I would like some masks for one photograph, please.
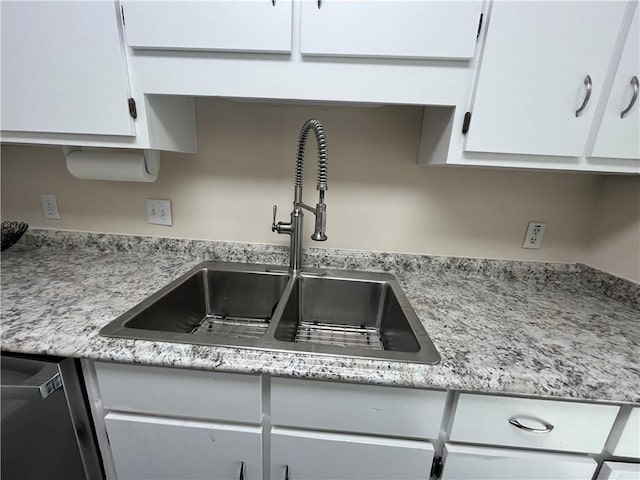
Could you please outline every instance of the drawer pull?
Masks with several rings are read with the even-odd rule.
[[[545,422],[540,422],[545,426],[542,428],[538,428],[527,426],[523,424],[515,417],[511,417],[508,421],[512,425],[522,430],[532,433],[538,433],[542,434],[551,432],[554,428],[554,426]]]

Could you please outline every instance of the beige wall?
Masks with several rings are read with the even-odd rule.
[[[604,177],[582,174],[416,166],[416,159],[422,112],[416,107],[339,108],[238,103],[213,99],[198,100],[198,155],[163,153],[159,179],[151,184],[77,180],[67,172],[61,148],[2,146],[2,219],[21,219],[35,227],[189,238],[287,244],[287,238],[270,232],[272,203],[280,205],[279,220],[287,220],[292,197],[297,132],[306,118],[316,117],[325,123],[329,149],[328,236],[327,247],[380,250],[458,256],[573,262],[587,258],[594,209],[609,197],[608,187],[603,189]],[[144,198],[171,198],[175,225],[171,228],[146,224]],[[520,247],[528,220],[544,221],[548,225],[541,250],[524,250]],[[305,201],[315,205],[315,141],[310,139],[307,158]],[[39,194],[52,193],[57,196],[62,220],[43,220]],[[589,257],[599,265],[606,265],[615,273],[625,260],[606,262],[611,252],[601,247],[601,255]],[[629,233],[620,240],[623,249],[629,248]],[[307,215],[307,228],[311,232],[311,215]]]
[[[585,263],[602,270],[614,273],[625,278],[640,282],[640,177],[607,177],[602,186],[593,216],[590,245]]]

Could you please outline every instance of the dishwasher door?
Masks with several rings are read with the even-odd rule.
[[[57,361],[45,361],[37,359],[3,355],[0,362],[1,374],[1,426],[1,471],[3,480],[22,479],[62,479],[66,480],[104,478],[76,367],[72,359]]]

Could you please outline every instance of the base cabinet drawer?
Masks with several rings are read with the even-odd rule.
[[[428,478],[434,453],[433,447],[429,442],[353,435],[283,429],[273,427],[271,437],[271,480],[293,479],[298,480],[353,480],[358,479],[405,480],[424,479]]]
[[[586,480],[590,480],[595,472],[597,463],[589,457],[581,455],[573,455],[533,452],[517,450],[464,446],[446,444],[443,457],[443,469],[442,480]]]
[[[95,367],[97,380],[104,409],[125,412],[220,420],[235,422],[260,423],[262,416],[261,381],[259,376],[158,367],[96,362]]]
[[[640,464],[636,464],[617,462],[604,462],[596,480],[640,480]]]
[[[446,392],[403,388],[275,378],[272,380],[271,401],[271,416],[273,425],[284,426],[306,429],[328,430],[416,438],[437,438],[443,415],[446,397]]]
[[[640,407],[636,407],[631,410],[631,413],[626,422],[621,435],[612,453],[617,456],[640,458]]]
[[[583,403],[470,394],[461,394],[455,411],[450,440],[454,442],[475,443],[563,451],[591,453],[601,453],[619,410],[618,406],[590,404]]]
[[[155,417],[111,413],[106,414],[105,421],[113,459],[119,480],[138,479],[238,479],[242,470],[244,479],[262,479],[261,427],[230,425]]]

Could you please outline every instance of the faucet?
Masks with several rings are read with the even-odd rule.
[[[315,214],[315,230],[310,239],[316,241],[324,241],[328,238],[325,232],[326,226],[326,206],[324,202],[324,197],[327,190],[327,164],[326,139],[323,126],[318,120],[310,119],[305,122],[299,134],[297,156],[293,208],[290,217],[290,223],[276,222],[277,206],[273,205],[273,212],[272,231],[282,234],[290,234],[290,264],[289,269],[292,274],[296,275],[302,270],[302,254],[303,208]],[[307,138],[311,129],[315,133],[318,152],[318,170],[317,189],[319,193],[319,199],[315,209],[303,203],[302,197],[304,156]]]

